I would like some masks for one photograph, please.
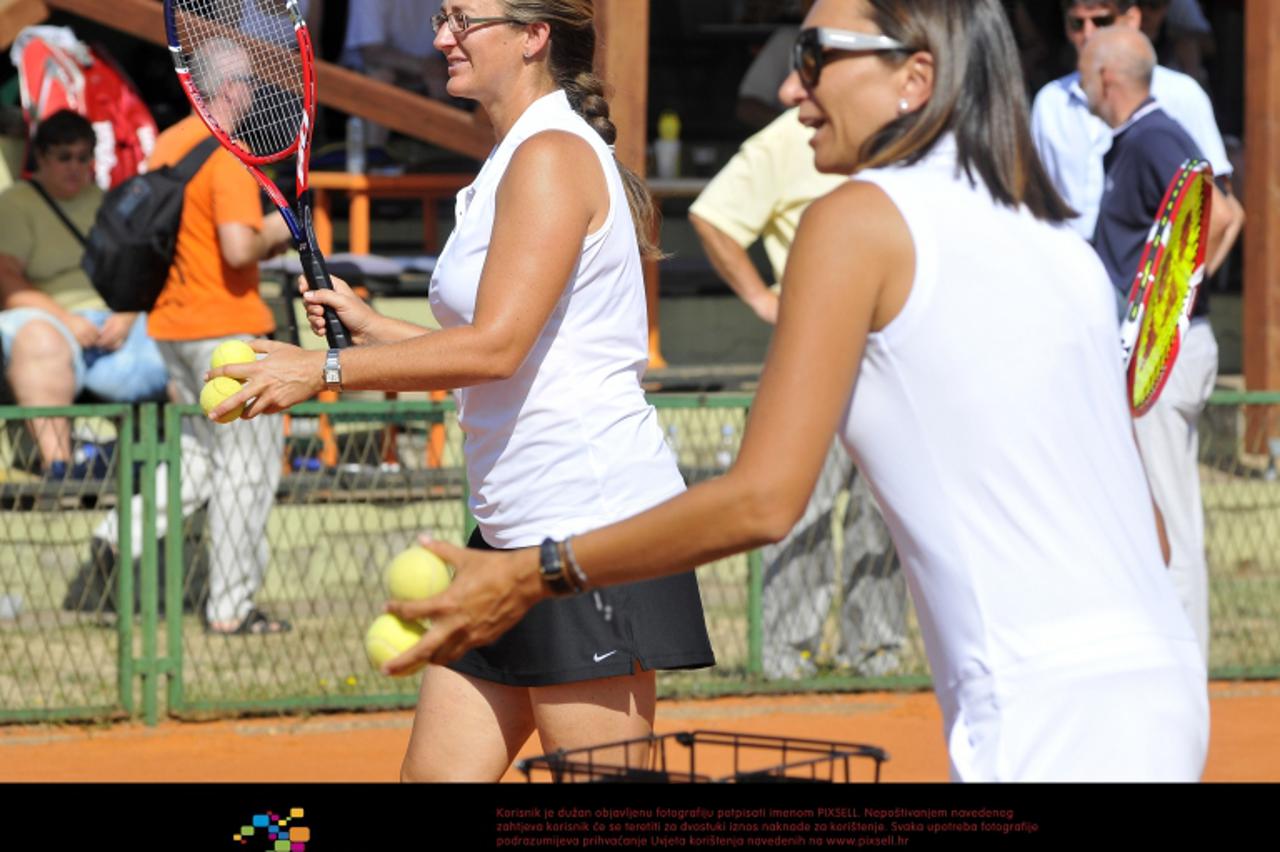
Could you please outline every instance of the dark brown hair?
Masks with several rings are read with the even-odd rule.
[[[1059,223],[1076,215],[1053,186],[1034,147],[1029,127],[1029,113],[1019,54],[1000,0],[866,0],[872,20],[884,34],[934,57],[933,95],[921,109],[898,117],[867,140],[859,154],[859,169],[920,161],[946,132],[955,134],[959,164],[971,179],[983,182],[997,202],[1016,208],[1023,204],[1039,219]],[[886,54],[881,61],[903,63],[909,52]]]
[[[565,92],[570,104],[611,147],[618,133],[612,121],[603,83],[594,72],[595,36],[593,0],[502,0],[506,16],[524,24],[544,22],[550,25],[549,69],[555,81]],[[657,210],[645,182],[622,163],[617,162],[634,222],[638,246],[643,257],[661,257],[661,251],[654,242],[651,229],[656,221]]]
[[[38,123],[33,139],[33,148],[42,155],[55,146],[86,142],[92,150],[96,143],[96,135],[92,125],[88,120],[78,113],[68,109],[62,109],[53,113]]]

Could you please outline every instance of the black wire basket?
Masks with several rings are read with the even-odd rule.
[[[556,752],[518,761],[516,765],[529,782],[546,781],[557,783],[879,783],[881,764],[890,758],[883,749],[869,745],[843,742],[700,730],[657,735]],[[726,753],[732,770],[727,774],[709,774],[707,764],[724,768]]]

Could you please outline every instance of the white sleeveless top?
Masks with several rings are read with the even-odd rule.
[[[647,363],[647,312],[642,268],[625,191],[612,154],[598,134],[570,106],[562,90],[535,100],[491,153],[474,182],[457,195],[456,226],[440,256],[430,285],[430,301],[436,318],[445,328],[471,323],[494,222],[496,191],[518,145],[543,130],[564,130],[588,141],[607,179],[610,208],[604,225],[585,238],[577,265],[549,319],[519,370],[508,379],[456,391],[473,511],[486,542],[500,548],[535,545],[548,535],[558,538],[582,532],[634,514],[676,494],[685,488],[674,459],[663,438],[655,410],[647,403],[639,382]]]
[[[1098,666],[1197,664],[1193,636],[1160,556],[1151,501],[1128,414],[1112,292],[1102,265],[1089,246],[1066,226],[1055,227],[995,202],[986,189],[957,174],[955,139],[946,136],[924,160],[912,166],[864,171],[855,177],[881,186],[902,213],[914,241],[917,270],[907,302],[895,320],[869,338],[841,435],[881,504],[910,584],[939,697],[950,726],[956,689],[968,679],[1045,667],[1097,670]]]

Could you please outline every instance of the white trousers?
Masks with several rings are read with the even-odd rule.
[[[183,418],[183,444],[182,499],[184,513],[208,500],[207,532],[210,549],[210,585],[205,617],[212,622],[241,621],[253,606],[253,597],[263,581],[269,558],[267,524],[281,472],[284,435],[282,418],[275,415],[217,425],[201,416]],[[241,336],[189,341],[162,341],[158,343],[181,403],[197,404],[213,350],[226,339],[250,339]]]
[[[1204,518],[1198,466],[1198,422],[1216,381],[1218,366],[1218,346],[1207,318],[1192,321],[1173,369],[1156,404],[1134,423],[1137,439],[1155,501],[1163,515],[1171,548],[1170,575],[1207,661],[1209,645],[1209,587],[1205,543]]]

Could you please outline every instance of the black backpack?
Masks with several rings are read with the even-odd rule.
[[[199,144],[175,166],[165,166],[129,179],[107,192],[86,240],[54,204],[55,209],[85,246],[81,266],[109,308],[116,312],[150,311],[167,279],[172,262],[180,222],[186,185],[204,164],[219,144],[216,138],[210,137]]]

